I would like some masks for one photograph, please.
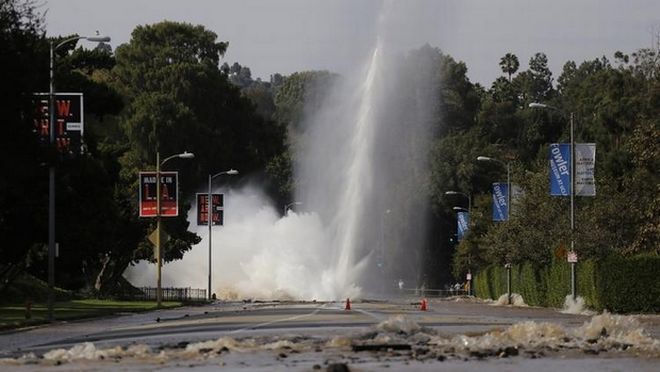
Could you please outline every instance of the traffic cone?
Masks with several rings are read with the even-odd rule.
[[[346,299],[345,309],[346,311],[350,311],[351,309],[350,297]]]
[[[421,301],[421,303],[420,310],[423,311],[427,311],[427,301],[424,297]]]

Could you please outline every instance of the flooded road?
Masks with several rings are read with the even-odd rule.
[[[597,371],[618,370],[656,370],[660,360],[660,315],[621,316],[605,313],[592,316],[565,314],[556,309],[498,306],[467,298],[430,299],[427,311],[421,311],[418,299],[408,298],[394,301],[355,301],[347,311],[344,303],[291,302],[225,303],[70,323],[63,323],[0,335],[0,365],[19,370],[51,369],[144,370],[194,368],[208,370],[223,366],[238,370],[306,370],[325,369],[334,364],[346,365],[351,370],[436,370],[442,366],[451,370],[473,370],[480,366],[487,366],[489,370],[539,370],[576,369]]]

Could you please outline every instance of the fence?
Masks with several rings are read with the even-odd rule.
[[[435,297],[441,298],[455,296],[461,296],[468,295],[468,292],[464,289],[434,289],[412,288],[404,288],[400,290],[400,293],[404,294],[407,296]]]
[[[162,288],[162,299],[165,301],[199,302],[207,301],[207,293],[206,289],[186,288]],[[149,287],[143,287],[139,289],[141,293],[131,296],[136,300],[157,300],[157,288]]]

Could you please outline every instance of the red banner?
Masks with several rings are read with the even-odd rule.
[[[82,140],[84,132],[83,93],[56,93],[54,105],[55,117],[54,127],[55,135],[55,145],[58,151],[63,154],[76,155],[82,153]],[[42,145],[48,145],[50,141],[49,93],[34,93],[35,110],[34,123],[34,130],[38,135],[39,140]]]
[[[178,216],[178,172],[169,171],[160,173],[161,212],[160,215],[166,217],[171,217]],[[140,180],[139,201],[139,217],[157,217],[156,172],[140,172],[139,176]]]
[[[212,194],[212,225],[219,226],[223,225],[224,219],[224,194]],[[197,225],[208,225],[208,194],[204,193],[204,194],[197,193]]]

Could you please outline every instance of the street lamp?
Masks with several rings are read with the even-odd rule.
[[[157,150],[156,165],[156,182],[157,210],[156,214],[157,222],[156,246],[157,262],[157,307],[160,308],[162,301],[162,277],[161,273],[162,265],[161,232],[161,189],[160,170],[167,161],[175,158],[188,159],[194,158],[194,154],[187,152],[173,155],[166,158],[161,162],[159,153]]]
[[[468,253],[468,275],[467,279],[468,283],[468,287],[467,294],[471,295],[472,291],[471,276],[471,255],[472,254]],[[451,209],[457,213],[462,212],[467,212],[469,215],[470,211],[470,210],[462,207],[456,206],[455,206]],[[451,195],[459,192],[449,191],[444,194],[448,195]],[[459,217],[457,214],[457,224],[460,224]],[[458,226],[457,229],[457,241],[458,239]],[[468,226],[469,224],[469,219],[468,221]]]
[[[219,176],[224,175],[236,175],[240,173],[234,169],[229,169],[229,170],[218,173],[214,175],[209,174],[208,182],[207,207],[208,240],[208,284],[208,299],[211,300],[213,295],[211,293],[212,289],[212,222],[213,211],[212,200],[212,180]]]
[[[468,199],[468,212],[471,211],[471,196],[472,195],[457,191],[447,191],[443,194],[448,195],[461,195]]]
[[[492,162],[498,163],[506,167],[507,173],[507,208],[506,221],[508,222],[510,218],[511,205],[510,201],[512,192],[510,178],[510,162],[504,162],[494,158],[483,156],[478,156],[477,161]],[[511,263],[509,262],[510,258],[507,258],[507,262],[505,263],[505,267],[507,271],[507,301],[510,306],[511,302]]]
[[[48,321],[53,321],[54,286],[55,276],[55,179],[55,165],[53,161],[49,168],[49,197],[48,230]],[[52,148],[55,143],[55,98],[54,75],[54,52],[65,44],[75,41],[83,39],[94,42],[109,42],[111,39],[107,36],[93,36],[89,37],[83,36],[76,36],[65,40],[55,45],[53,40],[50,41],[49,78],[49,143]]]
[[[302,205],[303,203],[298,201],[294,201],[294,202],[289,203],[284,206],[284,215],[286,216],[287,213],[290,208],[291,207],[295,205]]]
[[[567,116],[565,112],[553,106],[541,103],[534,102],[529,104],[529,108],[542,109],[546,109],[556,111],[566,118],[568,116],[570,124],[570,142],[571,164],[571,169],[570,176],[571,180],[570,189],[570,217],[571,239],[571,252],[574,252],[574,216],[575,212],[574,199],[575,192],[574,191],[574,171],[575,159],[574,144],[574,113],[572,112]],[[576,298],[576,283],[575,262],[571,262],[571,291],[574,301]]]

